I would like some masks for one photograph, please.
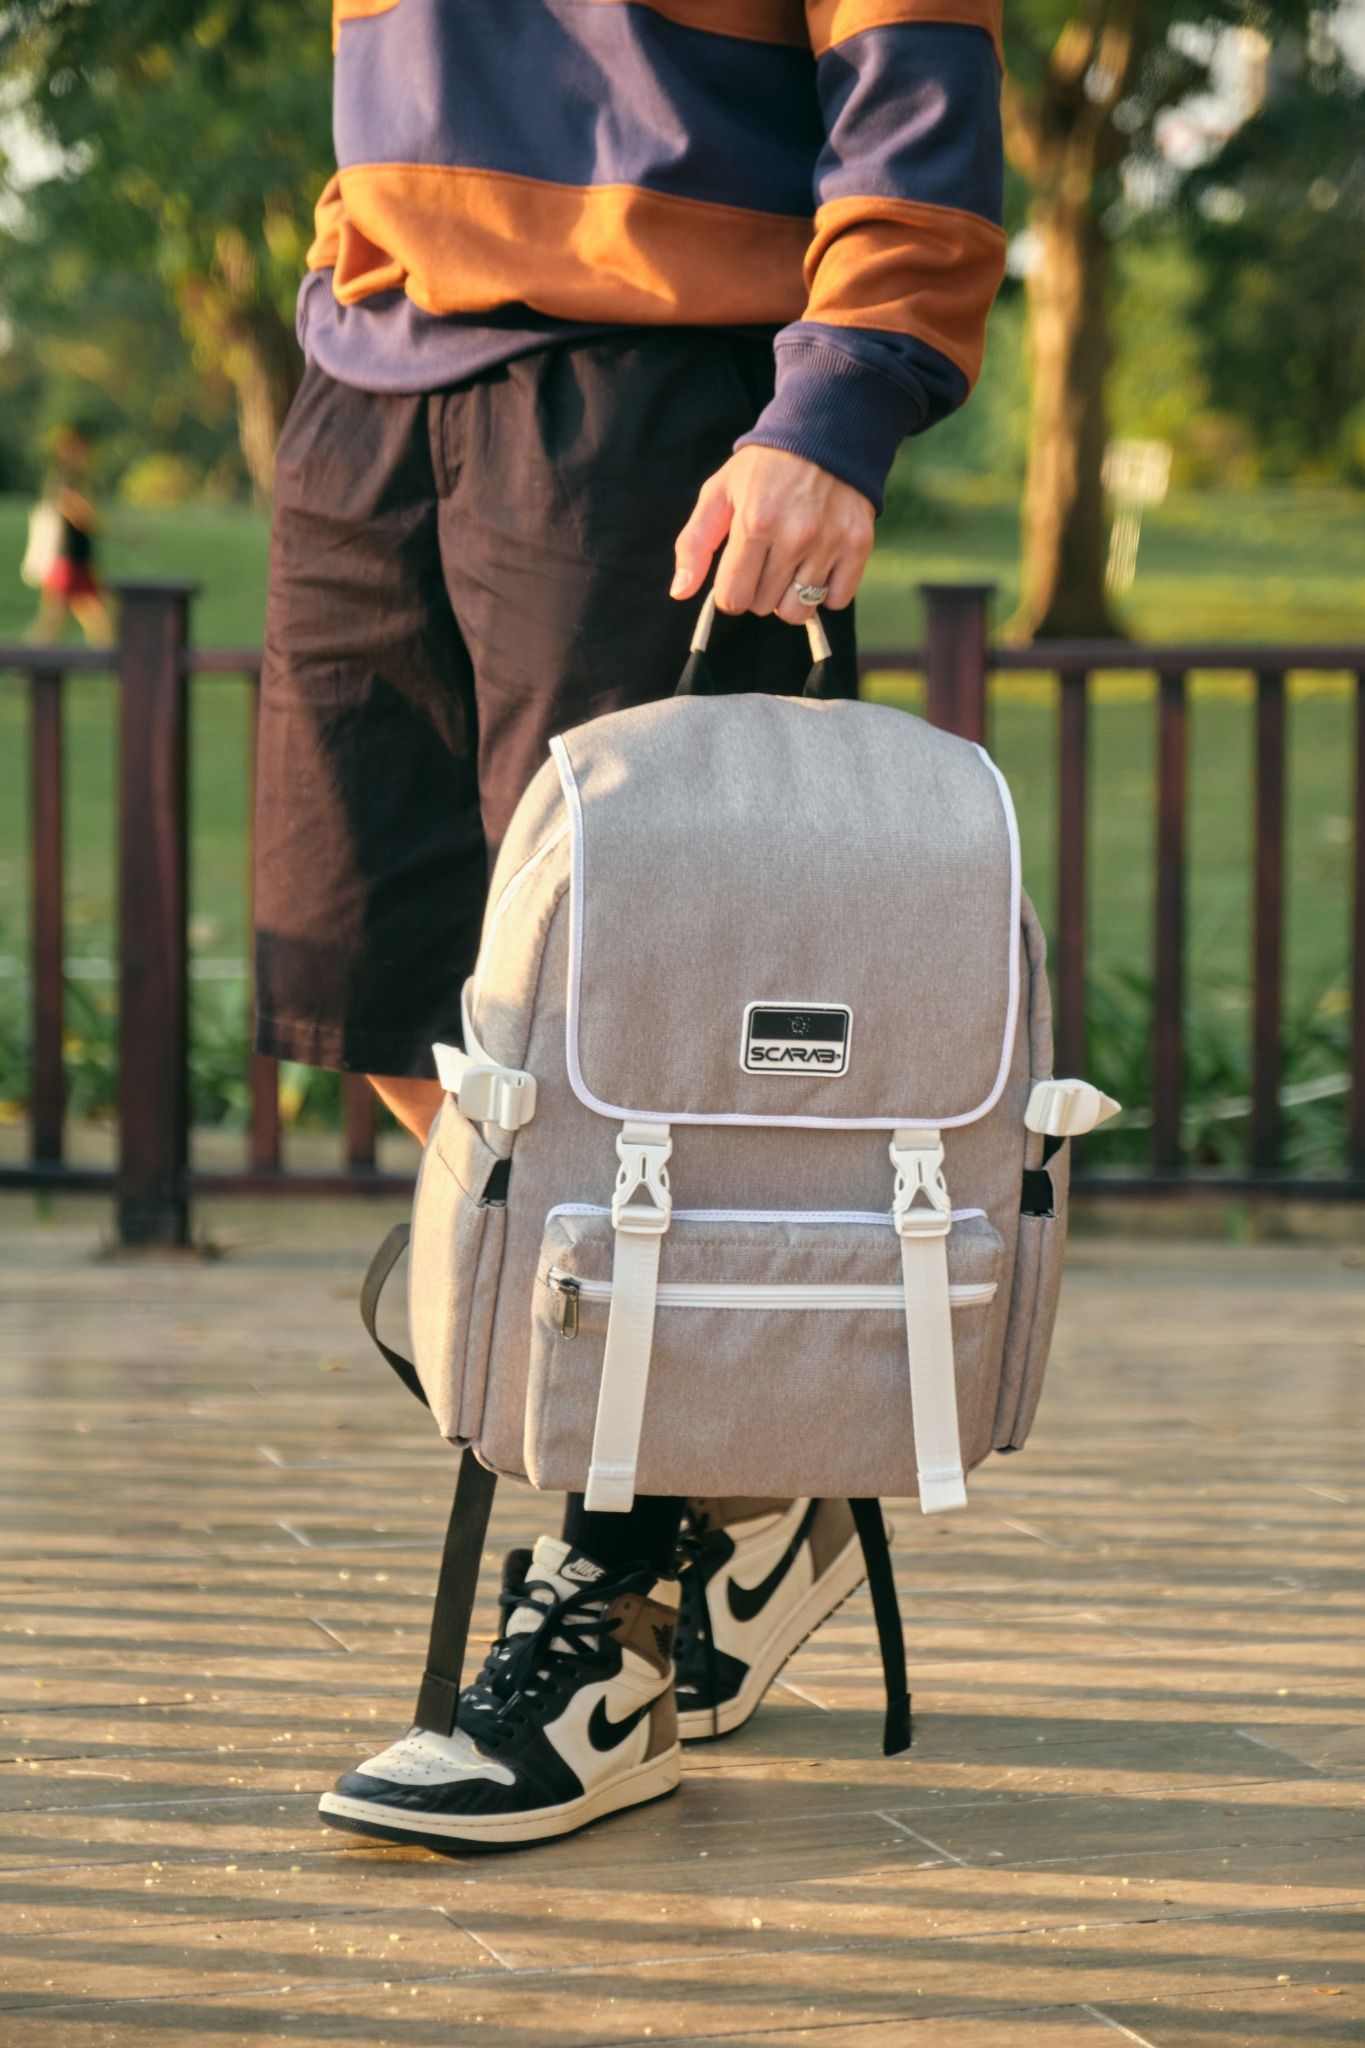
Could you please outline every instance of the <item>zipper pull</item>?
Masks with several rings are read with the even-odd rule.
[[[578,1281],[570,1277],[564,1277],[557,1280],[556,1285],[562,1297],[559,1327],[560,1334],[567,1338],[576,1338],[579,1328],[579,1301],[581,1289]]]

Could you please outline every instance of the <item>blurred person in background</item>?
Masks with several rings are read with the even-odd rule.
[[[70,423],[61,428],[54,439],[52,463],[42,496],[30,517],[27,549],[21,571],[24,580],[40,590],[39,610],[25,637],[32,643],[53,643],[63,639],[69,620],[74,617],[90,644],[108,645],[113,635],[112,619],[95,570],[95,550],[99,519],[91,498],[89,480],[94,438],[86,427]]]

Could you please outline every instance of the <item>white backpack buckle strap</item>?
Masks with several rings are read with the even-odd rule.
[[[493,1123],[510,1134],[529,1124],[535,1114],[537,1086],[534,1076],[523,1071],[506,1068],[486,1059],[481,1053],[471,1053],[441,1042],[433,1046],[438,1077],[443,1088],[453,1097],[461,1114],[472,1122]]]
[[[952,1224],[951,1199],[942,1173],[944,1150],[939,1131],[896,1130],[889,1151],[896,1175],[892,1214],[902,1253],[913,1421],[920,1505],[925,1514],[965,1506],[966,1494],[961,1455],[947,1262],[947,1240]]]
[[[937,1131],[921,1133],[898,1129],[889,1151],[896,1172],[892,1217],[900,1237],[946,1237],[951,1228],[952,1208],[943,1173],[944,1148]]]
[[[672,1201],[667,1165],[673,1146],[668,1124],[624,1123],[616,1143],[620,1164],[612,1204],[615,1243],[611,1300],[591,1458],[584,1497],[588,1511],[628,1511],[633,1504],[640,1441],[651,1358],[661,1242],[671,1223]]]
[[[1078,1079],[1045,1079],[1034,1084],[1025,1112],[1025,1126],[1030,1131],[1059,1139],[1084,1135],[1120,1111],[1121,1105],[1094,1085]]]
[[[672,1206],[666,1164],[673,1148],[668,1124],[625,1123],[617,1140],[617,1154],[621,1162],[612,1201],[612,1219],[615,1230],[663,1236],[669,1226]],[[635,1199],[641,1189],[649,1195],[648,1203]]]

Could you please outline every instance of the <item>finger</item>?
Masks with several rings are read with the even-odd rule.
[[[822,567],[810,557],[805,557],[798,564],[788,582],[781,602],[777,608],[779,616],[793,625],[804,625],[815,608],[805,604],[798,598],[794,587],[796,583],[818,587],[830,583],[832,571],[827,567]]]
[[[827,579],[831,588],[825,606],[831,610],[842,610],[852,602],[861,581],[867,558],[865,554],[840,556],[831,568]]]
[[[692,513],[675,542],[675,572],[670,588],[670,596],[681,600],[694,595],[704,582],[716,550],[731,528],[733,508],[727,486],[718,473],[703,485]]]
[[[752,608],[756,612],[766,615],[775,612],[784,617],[790,614],[782,608],[790,601],[795,602],[792,590],[793,580],[798,576],[808,539],[806,535],[796,534],[784,545],[779,538],[771,545],[766,565]]]
[[[737,526],[731,530],[717,569],[715,586],[717,605],[724,613],[737,614],[751,609],[767,558],[770,541],[765,537],[752,534]]]

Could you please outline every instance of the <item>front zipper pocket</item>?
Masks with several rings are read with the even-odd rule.
[[[637,1480],[639,1493],[880,1495],[913,1492],[915,1475],[905,1298],[900,1247],[888,1212],[675,1211],[661,1250],[652,1358]],[[526,1425],[526,1468],[537,1486],[580,1491],[586,1477],[612,1293],[614,1236],[608,1211],[585,1204],[567,1204],[549,1212],[536,1278]],[[983,1363],[990,1354],[1003,1251],[1000,1236],[980,1211],[956,1212],[947,1247],[963,1452],[974,1463],[987,1446],[995,1389],[985,1398]]]
[[[759,1311],[833,1311],[880,1310],[892,1313],[904,1313],[904,1286],[893,1283],[818,1283],[777,1285],[717,1282],[664,1282],[657,1291],[657,1306],[667,1308],[721,1309]],[[612,1282],[582,1278],[555,1266],[546,1276],[548,1286],[561,1297],[560,1335],[578,1335],[580,1301],[611,1303]],[[990,1303],[998,1290],[995,1280],[950,1286],[950,1307],[958,1309]]]

